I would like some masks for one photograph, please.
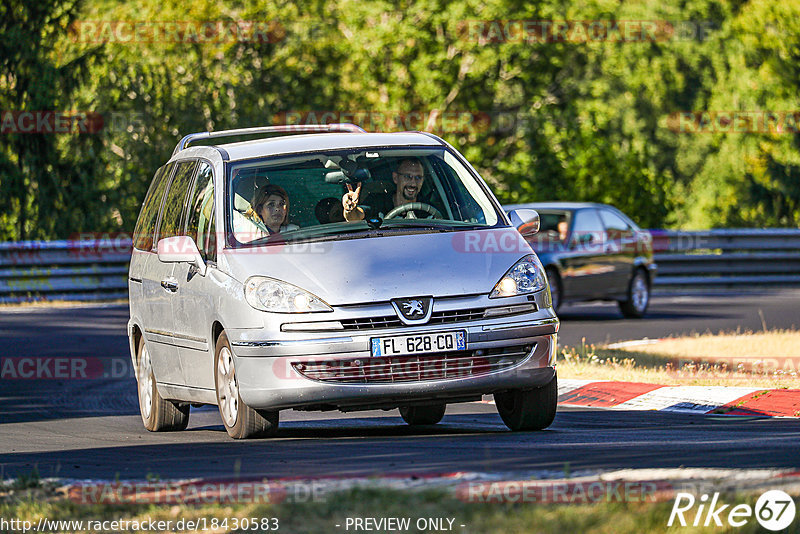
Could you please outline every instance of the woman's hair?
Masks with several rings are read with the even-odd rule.
[[[251,206],[244,215],[251,217],[256,217],[266,224],[261,217],[260,213],[263,206],[266,202],[269,196],[274,195],[278,196],[283,199],[286,204],[286,210],[284,219],[281,223],[282,226],[288,223],[289,213],[289,198],[287,192],[280,186],[273,184],[268,184],[257,189],[252,201]]]

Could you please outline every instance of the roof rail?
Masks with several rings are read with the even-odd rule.
[[[235,129],[212,132],[201,132],[189,134],[183,137],[176,146],[173,152],[173,156],[182,150],[186,149],[192,142],[197,140],[224,137],[229,137],[267,133],[294,133],[298,132],[307,133],[330,133],[334,132],[367,133],[364,129],[356,125],[348,123],[332,123],[334,124],[312,125],[282,125],[258,127]]]

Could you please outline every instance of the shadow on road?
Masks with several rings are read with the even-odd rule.
[[[750,468],[800,467],[800,458],[795,453],[800,421],[791,419],[742,418],[633,411],[561,411],[548,431],[515,433],[505,430],[497,415],[488,413],[448,415],[440,425],[416,429],[402,424],[396,416],[332,420],[289,421],[274,438],[248,441],[231,441],[219,425],[207,425],[184,432],[155,435],[141,430],[105,435],[103,428],[81,430],[85,434],[102,436],[103,446],[41,452],[1,454],[0,461],[5,478],[26,474],[36,467],[41,475],[86,479],[140,479],[157,474],[162,479],[238,476],[307,477],[368,476],[398,473],[434,474],[461,471],[492,472],[557,472],[567,469],[572,473],[631,468],[668,468],[687,467]],[[82,425],[91,425],[94,420],[84,420]]]
[[[136,381],[130,377],[126,379],[109,379],[65,382],[50,380],[0,380],[0,429],[3,424],[105,416],[112,415],[139,415]]]

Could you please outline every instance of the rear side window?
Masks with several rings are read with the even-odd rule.
[[[538,239],[553,242],[566,242],[568,228],[572,217],[570,211],[558,212],[545,212],[539,211],[540,219],[540,229]]]
[[[159,239],[181,235],[184,223],[183,217],[184,209],[189,188],[197,164],[196,160],[178,163],[166,197],[159,232]]]
[[[595,209],[583,209],[575,212],[571,243],[574,245],[586,245],[592,243],[603,243],[605,240],[605,234],[604,229]]]
[[[610,240],[626,239],[633,236],[633,230],[627,222],[610,210],[604,209],[600,210],[600,214]]]
[[[167,182],[174,164],[169,164],[161,167],[157,170],[149,188],[140,212],[134,232],[133,239],[133,245],[137,250],[149,251],[153,249],[153,237],[157,218],[166,187]]]
[[[207,162],[201,162],[198,170],[194,188],[190,198],[186,234],[194,239],[205,261],[216,261],[216,239],[214,223],[214,189],[212,168]]]

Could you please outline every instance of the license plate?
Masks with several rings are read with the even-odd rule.
[[[371,338],[371,353],[373,357],[400,356],[466,350],[466,335],[465,331],[453,331],[449,332],[427,333],[414,335]]]

